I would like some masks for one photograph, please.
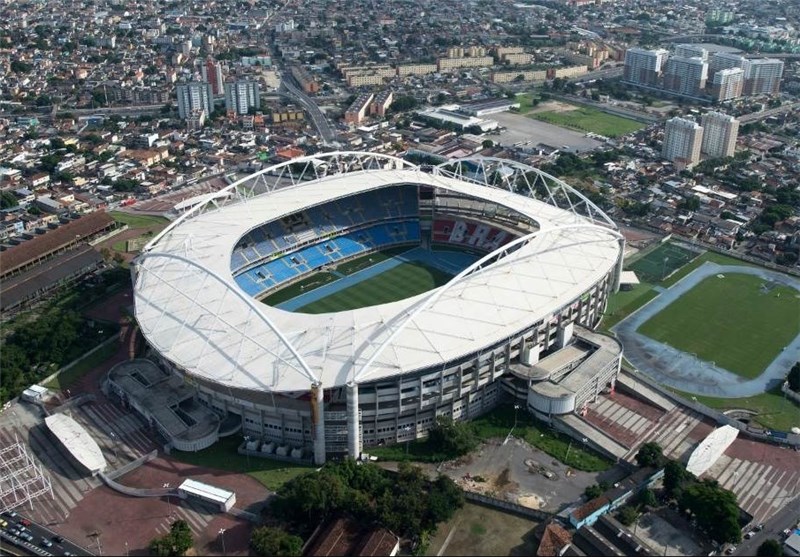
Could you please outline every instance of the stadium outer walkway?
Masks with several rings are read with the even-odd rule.
[[[776,356],[761,375],[754,379],[748,380],[695,356],[654,340],[637,332],[639,327],[706,278],[713,275],[727,273],[750,274],[800,291],[800,280],[792,277],[762,268],[732,265],[720,265],[710,262],[706,262],[668,289],[664,289],[656,298],[629,316],[611,329],[623,343],[625,358],[639,370],[662,384],[690,393],[725,398],[739,398],[760,394],[783,382],[788,371],[800,358],[800,334]]]
[[[367,268],[324,285],[279,304],[275,307],[287,311],[294,311],[349,287],[370,279],[404,263],[415,262],[424,264],[442,271],[451,275],[455,275],[478,259],[475,255],[459,251],[438,250],[432,251],[422,248],[413,248],[408,251],[377,263]]]

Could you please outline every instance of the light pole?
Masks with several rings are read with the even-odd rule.
[[[171,501],[170,492],[167,492],[167,496],[169,513],[168,516],[171,517],[172,515]],[[170,483],[164,483],[162,487],[165,489],[169,489],[170,487]]]
[[[126,557],[129,557],[129,552],[128,543],[126,540],[124,543],[126,551]]]
[[[118,463],[117,448],[117,441],[116,434],[113,432],[109,432],[109,435],[113,442],[113,448],[115,460],[116,463]]]
[[[249,454],[249,443],[251,439],[250,436],[244,436],[245,444],[245,450],[247,461],[248,471],[250,467]]]
[[[571,438],[568,445],[568,449],[565,456],[564,463],[568,465],[568,459],[571,449],[572,440]]]
[[[220,528],[218,534],[219,534],[221,538],[222,548],[222,552],[224,556],[226,554],[224,536],[226,529],[224,528]]]
[[[662,281],[664,280],[666,271],[666,263],[668,262],[669,258],[670,257],[664,257],[662,267]]]
[[[409,436],[411,429],[411,425],[407,425],[403,427],[406,437],[406,455],[408,455],[409,450],[409,446],[410,440],[408,436]]]

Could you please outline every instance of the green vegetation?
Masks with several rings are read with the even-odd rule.
[[[300,557],[302,553],[303,540],[299,537],[291,534],[279,528],[264,526],[253,529],[250,540],[250,548],[260,557]]]
[[[329,462],[320,471],[307,473],[288,482],[279,489],[270,507],[273,516],[288,524],[295,533],[308,535],[315,526],[336,515],[347,514],[359,524],[374,524],[382,526],[407,539],[418,540],[433,532],[439,523],[450,519],[456,510],[465,504],[463,492],[449,477],[441,475],[431,483],[422,470],[407,463],[400,463],[397,474],[391,474],[371,462],[359,464],[349,458],[337,463]]]
[[[159,227],[163,228],[167,226],[170,221],[162,217],[147,215],[139,215],[115,211],[108,213],[116,222],[126,224],[131,228],[140,228]]]
[[[783,548],[777,540],[771,539],[767,539],[759,545],[756,553],[757,557],[782,557],[784,554]]]
[[[520,103],[520,107],[518,110],[519,113],[524,115],[529,113],[534,107],[539,106],[540,98],[532,93],[524,93],[515,95],[512,100]]]
[[[55,390],[63,390],[69,388],[73,385],[89,371],[97,367],[111,358],[116,352],[118,348],[118,343],[114,342],[108,342],[110,343],[90,355],[84,357],[77,363],[43,385],[46,387]]]
[[[155,538],[150,542],[149,547],[151,554],[161,557],[176,557],[183,556],[193,546],[193,537],[189,525],[183,520],[177,520],[171,524],[169,533],[161,537]]]
[[[452,276],[437,269],[418,263],[402,263],[386,272],[334,293],[326,297],[299,308],[300,313],[323,313],[348,310],[401,300],[430,290],[447,283]]]
[[[739,511],[735,494],[723,488],[714,480],[707,480],[697,481],[689,480],[688,485],[684,486],[678,501],[679,508],[684,512],[690,512],[696,520],[699,529],[707,533],[710,538],[720,543],[738,543],[741,539],[741,529],[738,521]]]
[[[639,516],[639,511],[635,506],[631,505],[625,505],[619,510],[617,514],[617,518],[622,524],[627,526],[631,526],[635,523]]]
[[[641,446],[635,458],[640,467],[660,468],[664,462],[663,448],[656,442],[647,442]]]
[[[578,470],[593,472],[607,470],[613,464],[603,457],[574,442],[568,437],[537,422],[534,417],[523,410],[516,412],[516,423],[513,405],[502,405],[464,425],[471,428],[477,440],[482,441],[495,438],[505,438],[513,428],[513,435],[524,440],[567,465]],[[453,458],[427,439],[382,447],[370,447],[366,452],[383,460],[393,461],[440,462]]]
[[[756,267],[756,265],[728,256],[709,251],[697,257],[673,273],[665,280],[660,283],[664,286],[669,287],[676,283],[706,262],[716,263],[720,265],[732,265]]]
[[[610,296],[601,325],[601,330],[607,331],[623,319],[659,295],[652,285],[644,282],[634,286],[631,290],[620,291]]]
[[[790,389],[796,392],[800,392],[800,362],[796,362],[791,369],[787,377],[788,385]]]
[[[641,123],[592,108],[588,107],[578,107],[573,110],[561,112],[553,111],[538,112],[530,115],[529,117],[552,124],[585,132],[596,133],[608,137],[617,137],[631,133],[645,127]]]
[[[662,281],[672,273],[685,265],[693,259],[697,257],[697,253],[680,247],[674,244],[668,242],[660,245],[656,249],[637,259],[627,267],[636,272],[639,279],[645,282],[654,283]]]
[[[522,439],[557,459],[566,465],[576,469],[591,472],[603,471],[609,468],[612,463],[600,455],[585,448],[580,444],[573,442],[571,438],[541,424],[531,415],[524,410],[516,411],[516,426],[515,422],[515,411],[512,405],[501,405],[488,413],[481,416],[472,421],[477,437],[482,440],[493,438],[503,438],[511,431],[512,426],[514,436]]]
[[[603,481],[599,482],[599,483],[588,486],[584,491],[584,496],[587,500],[591,500],[596,498],[602,495],[606,491],[610,488],[610,483]]]
[[[733,409],[741,409],[748,410],[758,413],[751,419],[756,424],[768,429],[783,431],[790,431],[792,427],[800,427],[800,412],[797,405],[785,397],[778,386],[766,392],[746,398],[719,398],[697,395],[672,389],[672,391],[687,399],[695,399],[708,407],[722,411]]]
[[[730,273],[723,278],[713,277],[707,278],[642,325],[637,331],[687,353],[696,354],[701,359],[714,362],[725,369],[747,378],[757,377],[783,348],[800,332],[800,301],[795,290],[785,286],[766,284],[758,276]],[[713,330],[709,332],[709,324],[713,324]]]
[[[255,457],[249,457],[237,453],[237,448],[241,441],[238,436],[224,437],[209,448],[195,452],[172,451],[171,457],[179,461],[195,465],[238,473],[245,473],[253,477],[271,490],[277,490],[286,482],[310,470],[310,467],[286,462]]]
[[[338,265],[335,270],[344,275],[350,275],[406,252],[413,248],[406,246],[401,246],[372,253],[349,261]]]
[[[277,291],[262,299],[261,302],[271,306],[275,306],[284,302],[292,299],[302,294],[334,281],[340,278],[333,274],[326,272],[320,272],[296,282]]]

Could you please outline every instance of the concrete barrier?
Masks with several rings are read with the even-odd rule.
[[[465,491],[464,494],[467,501],[514,514],[527,518],[542,521],[552,518],[554,515],[545,511],[530,508],[519,504],[477,493]]]

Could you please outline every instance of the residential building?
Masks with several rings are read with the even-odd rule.
[[[711,158],[720,158],[731,157],[734,155],[739,126],[739,121],[732,116],[717,112],[712,111],[703,115],[701,123],[703,130],[701,152]]]
[[[213,111],[213,97],[212,88],[210,83],[192,82],[187,84],[178,85],[176,89],[177,95],[179,117],[185,120],[194,110],[203,110],[208,117]]]
[[[313,77],[303,68],[299,66],[291,66],[291,73],[294,78],[303,91],[310,94],[317,93],[319,90],[319,85]]]
[[[706,61],[708,60],[708,50],[696,44],[680,44],[675,46],[675,55],[678,56],[689,58],[699,57]]]
[[[373,100],[370,106],[370,114],[382,117],[385,116],[388,109],[393,101],[393,94],[391,90],[385,90],[377,95]]]
[[[625,52],[624,71],[624,80],[636,84],[653,86],[657,85],[660,76],[663,70],[663,66],[669,54],[667,50],[661,49],[650,50],[639,48],[630,48]]]
[[[673,163],[681,170],[688,168],[698,163],[700,159],[702,140],[703,128],[695,122],[678,117],[667,120],[662,151],[662,156]]]
[[[664,89],[684,95],[693,96],[700,96],[706,85],[708,69],[707,63],[700,57],[687,58],[682,56],[670,56],[666,62],[664,72]]]
[[[359,125],[365,117],[367,112],[374,97],[374,95],[370,93],[364,93],[366,94],[359,95],[345,112],[344,117],[345,123]]]
[[[219,62],[215,62],[212,58],[208,58],[202,66],[202,80],[211,85],[212,95],[221,95],[224,91],[224,82],[221,65]]]
[[[260,110],[260,90],[259,83],[255,81],[244,80],[240,80],[235,82],[225,84],[225,103],[227,111],[242,115],[250,113],[250,109]]]
[[[474,57],[452,58],[442,58],[437,61],[439,71],[449,71],[465,67],[491,67],[494,63],[494,58],[490,56],[476,56]]]
[[[713,54],[709,61],[709,77],[712,78],[717,71],[730,68],[741,68],[743,69],[747,61],[743,56],[737,54],[726,52],[718,52]]]
[[[737,98],[742,95],[744,82],[744,70],[740,68],[726,68],[716,72],[713,77],[711,91],[713,98],[719,101],[724,101]]]
[[[401,77],[412,75],[423,75],[435,73],[439,70],[436,64],[407,64],[405,65],[401,65],[397,67],[397,75]]]
[[[748,60],[744,68],[744,78],[743,93],[745,96],[766,94],[773,95],[778,94],[780,84],[783,74],[784,64],[782,60],[765,58],[761,59]]]

